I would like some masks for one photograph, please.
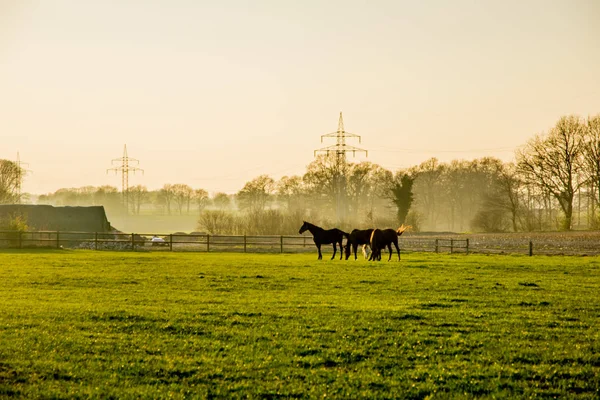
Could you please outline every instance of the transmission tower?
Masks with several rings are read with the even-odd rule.
[[[128,157],[126,144],[124,148],[123,156],[112,160],[112,164],[119,163],[121,165],[111,168],[107,169],[107,173],[110,171],[114,171],[116,176],[117,172],[121,172],[122,180],[122,194],[123,204],[127,214],[129,210],[129,173],[133,171],[134,175],[137,171],[141,171],[143,175],[144,170],[137,167],[139,164],[139,160]]]
[[[347,170],[346,153],[352,153],[354,157],[357,152],[364,152],[367,157],[368,153],[366,150],[346,144],[346,138],[357,138],[361,144],[361,136],[345,131],[342,112],[340,112],[337,131],[326,134],[321,136],[321,144],[324,138],[336,138],[336,144],[313,151],[316,158],[317,153],[325,153],[328,155],[335,152],[336,158],[336,180],[335,184],[336,188],[336,215],[338,223],[344,220],[346,205],[346,174]]]
[[[21,200],[22,182],[23,176],[28,172],[32,172],[28,170],[21,167],[24,165],[29,166],[29,164],[24,162],[21,162],[19,152],[17,152],[17,157],[15,163],[17,168],[16,179],[16,188],[17,200],[17,204],[21,204]]]

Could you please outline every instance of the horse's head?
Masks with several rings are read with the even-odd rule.
[[[344,250],[345,260],[348,260],[349,256],[350,258],[351,250],[351,245],[350,241],[347,241],[346,245],[344,245]]]
[[[308,223],[305,221],[303,221],[303,224],[299,230],[299,234],[301,234],[309,229],[308,227]]]

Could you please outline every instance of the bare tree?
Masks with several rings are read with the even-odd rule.
[[[562,229],[570,230],[572,226],[573,206],[573,201],[575,194],[584,183],[585,179],[578,179],[577,175],[582,171],[583,164],[584,138],[585,126],[578,117],[574,116],[562,117],[552,129],[546,134],[541,134],[528,141],[524,149],[517,152],[517,165],[526,182],[539,187],[553,196],[558,202],[564,214]]]
[[[146,186],[141,185],[137,185],[129,188],[129,196],[131,203],[133,213],[139,215],[140,211],[141,205],[146,203],[149,197],[149,193]]]
[[[304,208],[305,198],[305,189],[301,176],[290,176],[292,177],[284,176],[276,183],[276,193],[279,202],[285,204],[286,208],[289,212]]]
[[[173,201],[175,204],[180,215],[182,215],[184,207],[186,207],[189,214],[189,211],[191,200],[194,194],[194,190],[188,185],[184,184],[175,184],[171,186],[171,190],[173,194]]]
[[[443,186],[442,179],[446,166],[442,165],[436,158],[431,158],[412,169],[413,176],[415,176],[415,181],[413,187],[413,191],[415,198],[415,208],[422,213],[425,219],[423,222],[427,229],[436,229],[437,221],[441,211],[439,203],[441,203],[443,195]]]
[[[213,203],[215,207],[222,210],[227,209],[231,207],[231,198],[226,193],[220,192],[214,195],[213,199]]]
[[[275,190],[275,183],[273,179],[267,175],[262,175],[246,183],[244,187],[237,193],[237,198],[240,208],[251,211],[264,210],[266,206]]]
[[[208,204],[209,200],[208,193],[206,190],[202,189],[196,189],[194,192],[194,198],[199,214],[205,209]]]
[[[173,201],[174,197],[173,185],[171,184],[165,184],[160,190],[159,192],[158,201],[166,206],[167,214],[171,215],[171,205]]]
[[[14,162],[8,160],[0,159],[0,204],[14,203],[18,201],[18,195],[17,190],[19,182],[23,175],[23,170]]]
[[[591,196],[591,210],[592,214],[595,214],[595,204],[600,203],[600,114],[596,115],[596,116],[588,118],[585,131],[585,140],[584,157],[587,175],[589,179],[589,184]],[[597,219],[597,215],[592,215],[592,223],[594,226]]]

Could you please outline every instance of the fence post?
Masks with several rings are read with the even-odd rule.
[[[281,234],[280,239],[280,253],[283,253],[283,237]]]
[[[169,247],[170,251],[173,251],[173,235],[171,234],[169,234]]]
[[[466,241],[466,254],[469,254],[469,238],[467,238]]]
[[[439,253],[439,239],[435,239],[435,252],[438,253]]]
[[[304,236],[303,239],[303,246],[305,249],[306,245],[306,236]]]
[[[529,244],[529,256],[533,256],[533,243],[530,239]]]
[[[243,237],[244,253],[248,252],[247,251],[247,238],[245,234],[244,235]]]
[[[452,255],[453,251],[453,246],[454,240],[452,239],[450,239],[450,252]]]
[[[209,252],[210,250],[210,234],[207,234],[207,236],[206,251]]]
[[[135,240],[134,233],[131,234],[131,239],[132,251],[135,251]]]
[[[56,231],[56,248],[59,249],[60,247],[60,242],[59,231]]]
[[[95,250],[98,250],[98,232],[95,232],[95,240],[94,238],[95,246]]]

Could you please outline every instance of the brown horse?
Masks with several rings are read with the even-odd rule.
[[[370,241],[372,252],[368,260],[381,260],[381,251],[387,247],[389,252],[389,256],[388,261],[390,261],[393,253],[391,245],[394,244],[398,255],[398,259],[400,260],[400,249],[398,243],[398,237],[410,227],[403,225],[396,230],[392,229],[385,229],[383,230],[375,229],[372,233]]]
[[[313,240],[318,250],[318,259],[322,260],[321,245],[324,244],[333,244],[333,254],[331,259],[334,259],[337,251],[336,243],[339,244],[340,250],[340,261],[343,256],[343,248],[342,243],[344,237],[348,238],[349,234],[336,228],[328,230],[326,230],[313,224],[303,221],[304,222],[302,226],[299,230],[299,234],[301,234],[307,230],[313,235]]]
[[[356,261],[357,258],[357,249],[359,245],[370,245],[370,240],[373,229],[369,229],[363,230],[353,229],[348,238],[347,242],[344,248],[345,252],[345,258],[347,261],[350,256],[352,250]]]

